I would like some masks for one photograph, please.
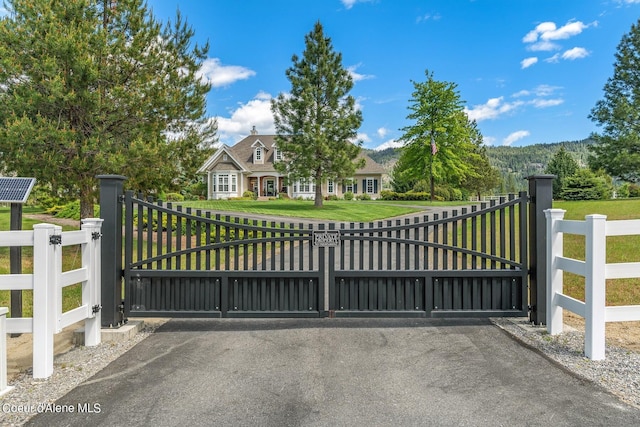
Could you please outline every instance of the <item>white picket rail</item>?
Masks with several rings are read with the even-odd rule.
[[[100,326],[101,322],[99,309],[94,314],[94,307],[100,307],[101,296],[100,279],[100,248],[102,219],[91,218],[82,220],[81,230],[75,231],[63,232],[60,226],[49,224],[35,224],[32,231],[0,231],[0,246],[33,246],[33,274],[0,274],[0,290],[33,290],[33,318],[6,318],[6,333],[33,333],[33,378],[48,378],[53,372],[53,359],[54,335],[70,325],[85,319],[85,345],[92,346],[100,344],[101,336]],[[62,288],[81,282],[82,290],[82,302],[80,306],[66,312],[62,312]],[[62,246],[81,245],[82,266],[76,270],[62,271]],[[61,236],[58,244],[53,236]],[[6,356],[0,355],[6,363]]]
[[[606,236],[640,235],[640,220],[629,220],[607,221],[604,215],[586,215],[585,221],[563,220],[566,210],[556,209],[545,210],[547,227],[547,330],[552,336],[561,333],[563,329],[563,308],[568,310],[585,318],[585,355],[592,360],[601,360],[605,358],[605,322],[634,321],[640,320],[640,305],[628,306],[606,306],[606,279],[640,278],[640,262],[626,263],[606,263]],[[563,257],[563,233],[585,235],[585,261]],[[585,302],[578,300],[563,293],[563,270],[585,277]]]

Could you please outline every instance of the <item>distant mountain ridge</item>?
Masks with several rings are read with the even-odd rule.
[[[487,153],[491,164],[499,170],[505,182],[513,182],[517,190],[522,190],[526,188],[526,184],[524,180],[527,176],[544,173],[545,168],[558,150],[562,147],[573,156],[580,166],[585,167],[589,153],[588,147],[594,143],[590,138],[579,141],[568,141],[553,143],[513,147],[514,146],[487,146]],[[364,149],[367,155],[384,167],[389,175],[400,155],[400,148],[388,148],[379,151]]]

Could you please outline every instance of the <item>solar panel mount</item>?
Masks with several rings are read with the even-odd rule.
[[[0,202],[20,203],[25,204],[30,193],[35,183],[35,178],[15,177],[0,177]]]

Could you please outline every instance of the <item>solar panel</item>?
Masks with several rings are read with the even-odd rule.
[[[0,177],[0,202],[25,203],[35,183],[35,178],[9,177]]]

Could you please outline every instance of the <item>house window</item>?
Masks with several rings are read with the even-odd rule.
[[[355,193],[353,180],[350,179],[345,182],[345,192],[348,192]]]
[[[255,150],[255,160],[258,161],[262,161],[262,149],[261,147],[257,147]]]
[[[237,175],[233,174],[231,176],[231,192],[237,192]]]
[[[228,161],[228,156],[229,155],[225,154],[223,156],[223,161]]]
[[[372,178],[366,178],[365,183],[365,192],[369,194],[374,194],[375,192],[375,188],[374,179]]]
[[[283,159],[282,152],[279,148],[275,147],[275,151],[274,156],[275,161],[280,161]]]
[[[334,194],[335,192],[335,185],[333,180],[331,179],[329,179],[327,185],[327,192],[330,194]]]
[[[219,174],[218,177],[218,192],[228,192],[229,190],[229,175],[227,174]]]
[[[314,193],[315,191],[315,185],[311,179],[306,179],[304,178],[294,183],[294,192],[305,193]]]

